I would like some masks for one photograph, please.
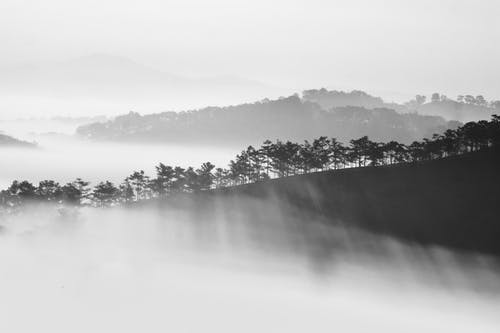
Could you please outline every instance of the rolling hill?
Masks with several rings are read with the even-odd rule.
[[[436,116],[424,116],[413,113],[402,114],[387,108],[368,109],[361,106],[348,106],[325,110],[318,104],[301,99],[297,94],[288,97],[275,100],[265,100],[257,102],[225,107],[211,107],[183,112],[167,112],[145,115],[132,112],[103,123],[88,124],[77,129],[79,136],[94,140],[107,140],[121,142],[149,142],[222,144],[229,145],[259,144],[268,139],[272,140],[285,138],[296,141],[309,140],[322,135],[336,138],[342,141],[347,141],[366,135],[377,141],[386,141],[395,140],[406,144],[458,126],[459,122],[450,122]]]
[[[156,203],[176,209],[180,207],[204,220],[211,216],[220,220],[223,215],[231,221],[244,219],[248,225],[271,225],[276,218],[298,219],[301,230],[306,233],[309,224],[319,221],[327,225],[364,230],[368,232],[397,238],[413,244],[445,247],[470,253],[482,253],[500,257],[500,186],[500,151],[484,151],[454,157],[413,164],[407,164],[379,167],[353,168],[289,177],[195,194],[185,195],[182,199]]]

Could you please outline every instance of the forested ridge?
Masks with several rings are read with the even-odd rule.
[[[338,141],[345,142],[363,136],[367,136],[376,141],[388,142],[394,140],[406,144],[461,125],[459,122],[486,120],[500,110],[500,101],[496,100],[487,101],[482,95],[475,96],[468,94],[460,95],[453,99],[437,92],[429,96],[419,95],[405,103],[384,102],[383,98],[372,96],[358,89],[350,92],[330,91],[323,89],[304,90],[300,96],[298,94],[273,100],[265,99],[256,102],[224,107],[208,107],[196,110],[177,112],[166,112],[142,115],[132,111],[108,121],[97,122],[79,127],[76,132],[79,136],[92,140],[106,140],[120,142],[157,142],[231,145],[256,144],[268,139],[285,138],[294,141],[308,140],[334,132]]]
[[[242,219],[250,225],[271,223],[281,214],[298,221],[300,230],[319,225],[327,233],[314,236],[314,244],[323,244],[320,251],[314,254],[326,260],[336,255],[336,235],[349,235],[349,246],[355,248],[359,246],[384,256],[385,252],[378,252],[383,241],[379,238],[373,243],[369,237],[358,240],[358,231],[397,238],[413,246],[445,247],[462,252],[488,254],[500,259],[500,225],[498,218],[500,211],[500,149],[489,148],[438,159],[376,167],[349,168],[281,178],[266,182],[251,183],[240,186],[227,187],[213,192],[204,191],[195,195],[191,194],[178,199],[146,201],[142,204],[164,210],[181,208],[189,212],[193,209],[195,218],[221,215],[227,218]],[[278,215],[268,214],[269,210],[278,211]],[[327,236],[331,226],[335,231]]]
[[[145,115],[133,111],[112,120],[80,126],[76,133],[81,137],[93,140],[104,140],[120,142],[154,142],[231,145],[257,144],[267,139],[285,138],[295,141],[311,140],[317,137],[334,133],[339,141],[344,142],[363,136],[368,136],[373,140],[384,142],[394,140],[404,143],[409,143],[448,129],[454,129],[461,124],[455,121],[445,121],[442,117],[421,115],[414,112],[400,113],[387,107],[373,108],[345,105],[326,110],[317,103],[293,95],[275,100],[264,100],[257,102],[225,107],[209,107],[198,110],[179,112],[167,112]]]
[[[432,138],[405,144],[394,141],[384,143],[373,141],[366,136],[352,140],[346,145],[336,139],[323,136],[310,142],[306,140],[301,143],[266,140],[260,148],[248,147],[230,161],[227,168],[217,168],[210,162],[203,163],[199,168],[171,166],[160,163],[156,168],[156,176],[150,177],[141,170],[134,172],[117,185],[109,181],[103,181],[91,188],[90,183],[79,178],[72,182],[62,185],[53,180],[43,180],[37,185],[25,180],[15,180],[10,187],[0,192],[0,207],[3,212],[14,212],[24,205],[31,202],[43,202],[75,206],[88,205],[103,207],[118,205],[155,198],[165,199],[179,193],[193,193],[215,189],[265,181],[272,178],[280,178],[323,171],[357,167],[369,168],[395,164],[411,164],[485,150],[496,149],[500,146],[500,117],[494,115],[490,121],[470,122],[454,130],[449,129],[441,134],[435,134]]]
[[[303,100],[316,103],[326,110],[333,109],[345,106],[352,106],[363,107],[368,109],[383,108],[392,109],[402,113],[410,113],[415,112],[422,115],[431,115],[443,117],[448,120],[469,121],[485,120],[490,118],[494,114],[499,112],[500,108],[500,100],[488,100],[482,95],[463,94],[458,96],[454,99],[443,94],[435,92],[429,96],[419,94],[407,102],[400,104],[392,102],[390,103],[386,102],[381,98],[372,96],[362,91],[356,90],[350,92],[336,91],[330,91],[324,89],[317,89],[307,90],[303,92]]]

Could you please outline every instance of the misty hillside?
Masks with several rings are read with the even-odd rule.
[[[338,91],[334,90],[330,91],[324,88],[317,90],[318,89],[307,90],[303,91],[302,96],[303,100],[316,103],[326,110],[339,107],[354,106],[370,109],[379,108],[389,108],[398,111],[406,111],[403,105],[401,105],[394,103],[387,103],[380,97],[373,96],[363,91],[358,90],[354,90],[350,92]]]
[[[456,101],[443,95],[436,93],[432,95],[429,99],[422,95],[417,95],[416,98],[403,104],[385,102],[382,98],[370,95],[363,91],[355,90],[350,92],[338,91],[330,91],[323,89],[304,90],[302,98],[306,101],[317,103],[325,110],[346,106],[357,106],[364,107],[368,109],[379,108],[386,108],[395,110],[401,113],[410,113],[415,112],[422,115],[427,115],[443,117],[447,120],[454,120],[464,122],[482,120],[487,120],[494,114],[499,112],[500,108],[500,101],[494,101],[488,102],[480,95],[475,97],[470,95],[458,96]]]
[[[489,150],[431,161],[382,167],[372,167],[335,170],[295,176],[200,193],[194,202],[200,215],[205,216],[209,213],[199,211],[202,206],[209,212],[216,206],[216,211],[238,212],[238,217],[247,215],[252,223],[273,218],[264,212],[255,211],[247,203],[253,198],[281,206],[284,211],[291,211],[305,223],[316,220],[339,226],[360,228],[367,231],[398,237],[418,244],[444,246],[469,251],[500,255],[500,225],[497,220],[500,210],[500,175],[498,171],[500,164],[500,151]],[[174,206],[180,203],[175,201]]]
[[[446,100],[442,101],[437,101],[423,104],[417,107],[416,111],[421,114],[434,115],[438,115],[443,117],[446,119],[453,119],[465,122],[489,119],[492,115],[500,112],[500,104],[495,108],[484,105],[470,104],[462,103],[452,100]]]
[[[330,91],[323,89],[304,90],[303,95],[303,100],[319,104],[323,109],[328,110],[334,108],[346,106],[357,106],[371,109],[376,108],[386,108],[393,109],[401,113],[409,113],[416,112],[423,115],[428,115],[439,116],[449,120],[454,120],[464,122],[482,120],[487,120],[494,114],[499,112],[500,108],[500,101],[494,101],[488,102],[480,95],[475,97],[471,95],[458,96],[456,101],[443,95],[436,93],[427,98],[422,95],[417,95],[415,99],[403,104],[385,102],[382,98],[370,95],[365,92],[356,90],[350,92],[336,91]]]
[[[434,116],[424,116],[413,113],[401,114],[391,109],[383,108],[367,109],[363,107],[339,107],[329,110],[322,109],[318,104],[303,100],[296,95],[288,97],[275,100],[264,100],[259,102],[226,107],[208,107],[203,109],[178,113],[172,112],[144,115],[132,112],[118,117],[111,121],[86,125],[77,129],[78,135],[94,140],[106,140],[130,142],[165,142],[188,143],[208,143],[238,145],[258,144],[267,139],[288,139],[298,141],[315,138],[321,135],[338,138],[341,142],[366,135],[377,141],[395,140],[404,143],[409,143],[458,126],[458,122],[447,122],[443,118]]]
[[[33,143],[28,142],[20,140],[4,134],[0,133],[0,147],[33,147],[37,146]]]

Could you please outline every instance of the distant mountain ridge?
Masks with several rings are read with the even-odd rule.
[[[80,110],[87,109],[95,114],[102,114],[112,108],[115,115],[118,104],[126,109],[136,106],[147,108],[155,108],[162,105],[178,107],[178,105],[205,105],[222,101],[235,101],[262,98],[275,88],[264,83],[249,79],[234,76],[188,77],[171,73],[153,68],[124,57],[102,54],[94,54],[64,61],[33,64],[7,68],[0,68],[0,106],[8,111],[14,107],[19,111],[11,113],[18,115],[25,111],[22,105],[27,103],[29,107],[39,111],[41,104],[47,109],[43,115],[73,114],[72,103],[80,116],[90,115]],[[37,115],[32,110],[30,116]],[[52,112],[57,108],[60,112]]]
[[[316,103],[326,110],[338,107],[352,106],[363,107],[368,109],[381,108],[389,108],[398,111],[402,111],[404,106],[394,103],[387,103],[381,98],[370,95],[363,91],[358,90],[354,90],[350,92],[338,91],[335,90],[331,91],[323,88],[318,90],[315,89],[303,91],[302,96],[303,100]]]
[[[266,96],[288,95],[292,92],[286,87],[279,88],[256,80],[228,75],[208,77],[188,77],[153,68],[125,57],[106,54],[93,54],[58,62],[49,62],[4,68],[0,68],[0,108],[15,116],[22,114],[30,116],[68,114],[84,116],[92,114],[117,114],[123,110],[139,109],[157,112],[167,109],[183,110],[202,107],[206,105],[239,104],[245,101],[259,100]],[[400,113],[415,112],[426,115],[441,116],[447,120],[456,120],[464,122],[489,119],[493,113],[499,113],[500,101],[493,101],[489,104],[467,95],[455,101],[439,94],[430,95],[428,100],[410,101],[404,104],[388,102],[359,90],[349,92],[321,89],[304,90],[302,100],[318,104],[322,109],[327,110],[338,107],[355,106],[369,109],[380,108],[392,109]]]
[[[91,84],[101,86],[120,83],[125,84],[150,86],[151,85],[166,85],[195,86],[199,84],[217,84],[228,85],[235,84],[260,86],[265,84],[255,81],[229,76],[190,78],[158,70],[141,64],[125,57],[102,54],[94,54],[72,59],[65,61],[34,65],[30,64],[13,68],[0,68],[1,77],[0,85],[15,85],[9,87],[14,89],[16,84],[34,86],[40,89],[39,84],[60,84],[82,86],[86,84]]]
[[[419,115],[414,113],[402,114],[387,108],[368,109],[360,106],[344,106],[326,110],[318,104],[301,98],[297,94],[275,100],[264,100],[257,102],[225,107],[207,107],[202,109],[183,112],[166,112],[141,116],[134,112],[118,117],[111,121],[80,126],[77,130],[78,135],[95,140],[163,142],[190,143],[247,144],[257,144],[267,139],[276,139],[302,141],[323,135],[345,141],[367,135],[373,140],[382,141],[394,140],[407,143],[458,126],[459,122],[448,122],[440,117]]]

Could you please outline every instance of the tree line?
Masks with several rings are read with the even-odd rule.
[[[233,147],[240,147],[250,142],[262,142],[269,138],[283,138],[296,142],[315,137],[320,133],[335,133],[335,138],[346,143],[351,139],[367,135],[373,140],[385,142],[392,139],[406,144],[449,128],[454,129],[459,125],[454,121],[448,121],[438,115],[432,116],[416,113],[400,105],[382,103],[380,108],[370,103],[370,96],[364,104],[357,99],[365,101],[364,95],[350,95],[346,98],[341,98],[336,95],[331,99],[308,99],[293,95],[272,100],[265,99],[257,102],[223,107],[208,107],[196,110],[177,112],[173,111],[142,115],[133,111],[101,123],[93,123],[80,126],[76,132],[78,136],[89,140],[123,142],[197,143],[201,142]]]
[[[91,188],[90,183],[79,178],[63,185],[53,180],[42,180],[37,186],[28,181],[14,181],[7,189],[0,191],[0,211],[14,211],[28,202],[44,202],[74,206],[90,205],[96,207],[106,207],[155,198],[164,198],[179,193],[190,193],[225,187],[257,182],[273,178],[278,178],[320,171],[353,167],[382,166],[403,163],[412,163],[442,158],[500,146],[500,116],[494,115],[490,121],[469,122],[455,130],[449,129],[443,133],[407,145],[394,141],[384,143],[371,141],[367,136],[352,140],[346,145],[336,139],[322,136],[311,141],[300,143],[266,140],[258,149],[250,146],[237,155],[229,164],[227,168],[217,168],[210,162],[203,163],[199,168],[172,166],[161,163],[155,167],[156,173],[154,177],[147,176],[143,170],[135,171],[124,179],[119,185],[105,180]]]
[[[466,94],[468,95],[457,95],[456,102],[463,104],[485,107],[495,109],[500,109],[500,100],[495,100],[487,101],[483,95],[479,95],[475,96]],[[450,101],[454,101],[445,95],[437,93],[433,93],[430,98],[430,103],[436,103]],[[427,99],[425,95],[416,95],[414,100],[412,100],[406,103],[407,106],[419,106],[425,104]]]

